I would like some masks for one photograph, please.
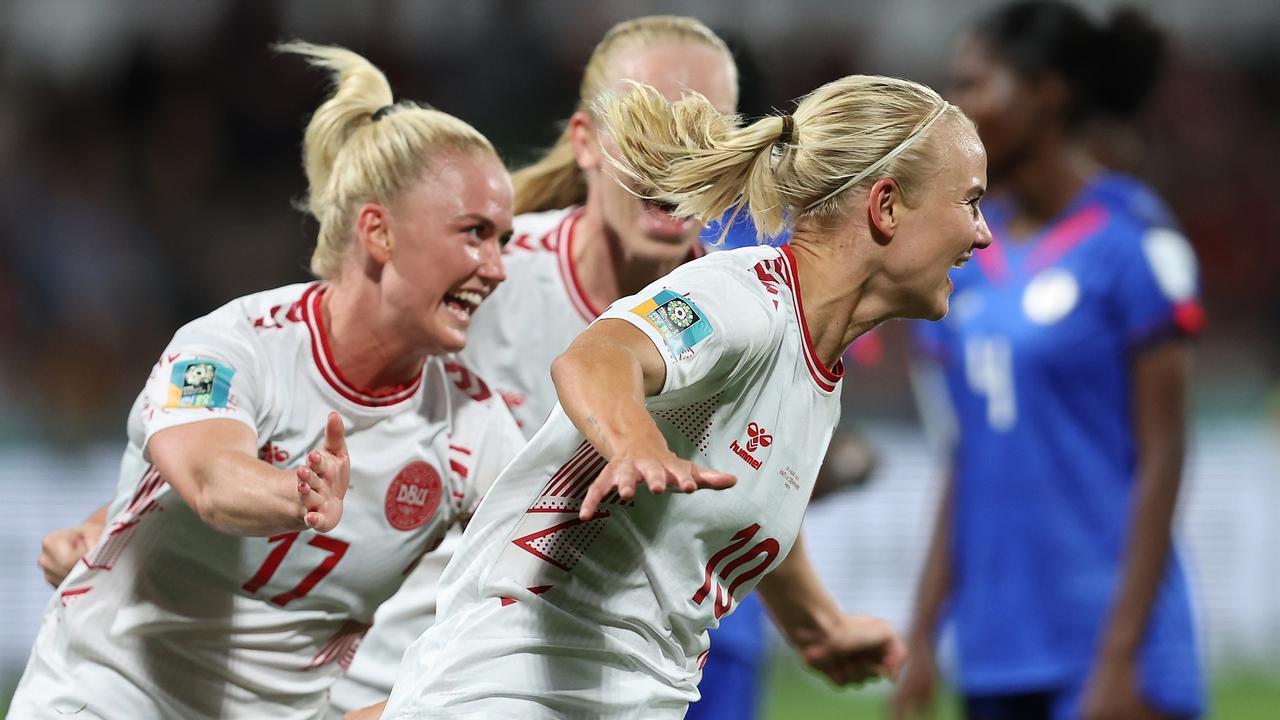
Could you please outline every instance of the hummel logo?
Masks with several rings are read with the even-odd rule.
[[[735,440],[731,442],[730,449],[754,469],[759,469],[763,462],[750,454],[759,449],[769,447],[773,441],[773,436],[767,433],[764,428],[754,422],[750,422],[747,429],[747,440],[745,448]]]
[[[750,422],[747,429],[748,439],[746,447],[748,452],[754,452],[759,447],[768,447],[772,444],[773,438],[771,434],[766,434],[765,430],[754,422]]]

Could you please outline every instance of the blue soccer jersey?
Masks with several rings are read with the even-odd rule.
[[[941,322],[917,324],[924,350],[940,362],[960,431],[953,453],[955,480],[952,549],[953,584],[948,613],[955,625],[961,690],[967,694],[1011,692],[1066,685],[1079,680],[1089,669],[1120,579],[1132,508],[1137,456],[1132,421],[1131,360],[1143,346],[1176,334],[1194,335],[1204,322],[1199,303],[1195,256],[1157,196],[1133,178],[1104,172],[1095,179],[1057,220],[1024,242],[1010,243],[1006,233],[1010,208],[995,197],[984,209],[995,242],[952,276],[955,286],[949,315]],[[1201,678],[1186,580],[1175,552],[1171,558],[1152,610],[1139,661],[1143,693],[1162,707],[1197,714],[1202,704]]]

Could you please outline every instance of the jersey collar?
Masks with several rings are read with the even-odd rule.
[[[313,359],[321,376],[339,395],[356,404],[368,407],[384,407],[394,405],[411,398],[423,383],[421,371],[410,383],[376,391],[360,387],[348,381],[334,362],[321,310],[321,301],[328,287],[320,282],[307,287],[302,299],[302,314],[310,334]]]
[[[803,354],[812,379],[822,391],[829,393],[833,392],[844,373],[843,359],[837,361],[834,367],[830,368],[820,361],[813,343],[804,312],[799,278],[793,254],[788,243],[777,248],[785,261],[782,265],[785,283],[790,287],[793,303],[793,308],[801,328],[803,337],[802,346]]]

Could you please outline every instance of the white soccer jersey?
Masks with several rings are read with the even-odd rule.
[[[501,394],[526,436],[537,430],[557,400],[550,378],[551,361],[598,315],[582,294],[570,254],[580,207],[554,211],[524,214],[515,218],[513,239],[506,246],[503,258],[507,279],[481,304],[472,317],[466,349],[462,353],[466,366],[476,374],[467,379]],[[410,575],[401,590],[383,604],[346,673],[332,686],[330,718],[385,700],[392,687],[404,651],[435,620],[437,580],[450,557],[460,531],[454,529],[439,549],[429,555]]]
[[[507,278],[474,313],[463,358],[507,403],[526,437],[532,436],[558,402],[550,374],[551,363],[600,313],[585,295],[572,257],[577,225],[585,209],[579,206],[559,210],[524,214],[515,218],[513,239],[505,247],[503,259]],[[389,694],[405,649],[434,621],[436,609],[436,584],[447,559],[440,555],[452,546],[449,541],[415,572],[396,595],[384,603],[345,676],[332,689],[331,718],[382,700]]]
[[[242,298],[180,329],[151,374],[132,415],[119,492],[101,540],[71,572],[53,597],[11,709],[14,718],[57,718],[79,711],[78,717],[133,718],[316,718],[325,711],[328,687],[350,659],[377,606],[394,592],[420,557],[441,540],[447,527],[469,510],[523,440],[500,398],[479,386],[454,358],[430,358],[416,381],[375,396],[348,383],[331,361],[320,306],[324,284],[292,285]],[[163,429],[211,418],[230,418],[251,426],[258,435],[261,458],[281,468],[297,467],[311,450],[323,447],[326,416],[333,409],[343,417],[352,469],[342,519],[332,533],[290,532],[267,538],[238,538],[209,528],[149,464],[145,451],[150,436]]]
[[[550,364],[600,313],[584,295],[572,257],[576,226],[584,210],[580,206],[561,210],[521,215],[515,219],[513,239],[507,244],[503,258],[507,278],[474,313],[463,358],[505,399],[526,437],[531,436],[542,424],[558,400],[550,376]]]
[[[642,491],[627,505],[611,494],[594,518],[583,523],[577,516],[584,493],[605,463],[559,408],[500,477],[483,500],[440,584],[440,621],[407,650],[385,718],[458,717],[583,718],[682,717],[688,703],[699,698],[696,687],[708,647],[708,631],[770,570],[786,556],[799,530],[816,474],[839,414],[839,366],[832,372],[816,359],[805,323],[790,248],[752,248],[713,254],[683,266],[637,295],[617,301],[602,317],[625,320],[646,333],[666,359],[666,379],[662,392],[646,401],[671,450],[702,465],[735,473],[739,483],[729,490],[654,496]]]

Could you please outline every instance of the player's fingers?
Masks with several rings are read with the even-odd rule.
[[[642,478],[633,461],[622,461],[615,466],[613,480],[619,497],[624,501],[629,501],[634,497],[637,482]]]
[[[331,411],[327,418],[325,430],[325,449],[338,458],[346,458],[347,454],[345,442],[345,433],[340,414]]]
[[[668,471],[661,463],[650,460],[641,460],[634,463],[641,479],[647,486],[650,492],[655,495],[663,494],[668,484]]]
[[[736,484],[736,478],[733,474],[721,471],[714,470],[693,465],[693,477],[698,487],[712,489],[726,489]]]
[[[603,497],[613,488],[614,468],[612,464],[605,468],[589,487],[580,508],[580,520],[586,521],[593,517]]]
[[[698,488],[693,476],[694,468],[693,464],[679,463],[668,467],[668,471],[680,491],[684,493],[691,493]]]

